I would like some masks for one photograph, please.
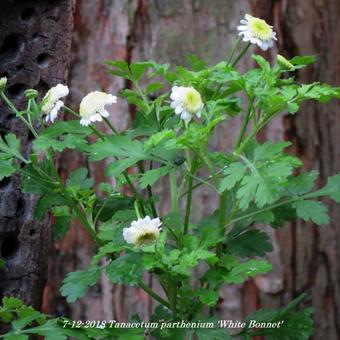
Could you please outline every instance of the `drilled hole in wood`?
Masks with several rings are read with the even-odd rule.
[[[25,85],[20,83],[18,83],[13,85],[9,87],[8,88],[8,93],[11,97],[16,98],[22,96],[25,89]]]
[[[30,237],[31,236],[34,236],[36,232],[36,230],[35,229],[31,229],[29,232]]]
[[[37,57],[37,61],[38,65],[42,68],[44,68],[48,67],[49,63],[50,56],[46,53],[42,53]]]
[[[42,94],[46,94],[49,89],[49,85],[43,80],[40,80],[38,84],[35,87],[35,88],[38,92]]]
[[[8,177],[3,178],[0,182],[0,189],[4,189],[5,188],[11,183],[11,179]]]
[[[13,233],[8,233],[3,240],[0,251],[1,256],[6,259],[13,257],[16,254],[19,249],[19,242],[17,236]]]
[[[17,206],[16,214],[17,216],[21,216],[25,213],[26,209],[26,202],[21,196],[18,201]],[[25,163],[22,163],[22,167],[23,165]]]
[[[40,33],[36,32],[32,35],[33,40],[35,41],[39,39],[39,34]]]
[[[10,35],[6,37],[1,46],[0,51],[0,55],[8,59],[15,59],[23,49],[24,47],[24,40],[22,36],[18,34],[10,34]]]
[[[34,18],[37,14],[35,9],[32,7],[27,7],[29,8],[25,8],[22,12],[21,15],[21,19],[24,21],[29,21]]]
[[[16,70],[20,71],[20,70],[24,69],[24,65],[21,64],[16,66]]]

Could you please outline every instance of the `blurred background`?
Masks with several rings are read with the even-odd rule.
[[[236,37],[239,20],[247,13],[264,19],[273,26],[278,36],[278,43],[266,53],[252,49],[273,62],[278,52],[288,58],[298,55],[313,54],[317,56],[317,64],[295,74],[300,82],[320,81],[340,86],[340,0],[76,0],[21,0],[0,2],[0,74],[9,78],[8,94],[20,106],[23,102],[23,91],[27,88],[36,88],[44,93],[51,86],[63,81],[70,87],[69,106],[77,108],[82,97],[89,92],[97,89],[116,94],[124,87],[130,87],[129,82],[108,75],[102,61],[110,59],[122,59],[128,61],[152,59],[158,62],[185,63],[187,54],[192,53],[212,63],[226,59]],[[55,242],[51,239],[51,222],[48,216],[42,221],[32,221],[33,198],[18,192],[18,177],[0,182],[0,255],[6,259],[8,271],[0,274],[0,295],[15,294],[50,314],[66,315],[74,319],[113,319],[124,321],[137,312],[146,321],[153,309],[153,303],[139,288],[112,287],[103,275],[98,285],[90,289],[85,297],[69,306],[59,293],[61,282],[68,272],[85,267],[93,254],[93,244],[79,225],[75,222],[63,241]],[[340,339],[340,209],[328,202],[331,214],[331,224],[323,228],[298,221],[278,230],[262,226],[270,235],[275,249],[268,256],[274,268],[268,275],[249,280],[243,285],[229,286],[222,290],[218,307],[219,318],[242,320],[247,313],[259,308],[277,308],[303,292],[309,293],[306,305],[314,307],[315,333],[313,339]],[[283,114],[272,122],[258,137],[260,141],[289,139],[294,143],[291,152],[302,158],[306,170],[317,169],[321,175],[321,185],[325,178],[340,171],[340,102],[334,101],[327,105],[305,104],[296,115]],[[237,118],[229,121],[217,131],[211,147],[229,151],[241,122]],[[20,135],[28,148],[32,137],[11,114],[1,106],[0,131],[2,135],[10,130]],[[215,209],[217,198],[207,189],[196,191],[193,208],[197,219]],[[114,107],[110,118],[117,129],[122,130],[129,126],[134,115],[134,109],[121,100]],[[75,152],[66,152],[59,160],[59,170],[65,178],[70,171],[84,164],[84,160]],[[156,189],[163,202],[159,208],[162,213],[168,210],[166,182]],[[99,166],[88,165],[92,173],[98,181],[103,178],[103,169]],[[244,70],[254,65],[249,53],[239,66]],[[147,278],[153,285],[152,278]]]

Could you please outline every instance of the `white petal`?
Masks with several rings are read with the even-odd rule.
[[[175,110],[175,113],[178,114],[182,113],[183,109],[184,108],[180,105],[178,105]]]
[[[186,121],[190,121],[192,117],[190,113],[186,111],[183,111],[181,115],[181,118]]]
[[[100,114],[102,117],[109,117],[109,112],[108,111],[104,109],[104,110],[101,111]]]

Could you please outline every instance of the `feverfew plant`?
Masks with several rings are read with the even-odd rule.
[[[295,57],[289,61],[280,55],[272,65],[260,55],[251,56],[258,66],[243,73],[237,70],[237,64],[252,43],[265,50],[271,47],[277,35],[264,20],[247,15],[239,28],[240,36],[226,61],[211,65],[192,55],[188,57],[191,67],[175,67],[150,61],[128,64],[124,61],[108,61],[109,73],[127,80],[133,86],[120,92],[119,97],[135,107],[137,112],[132,127],[125,131],[117,131],[109,119],[108,105],[115,106],[117,96],[98,91],[91,92],[81,101],[79,109],[72,110],[61,101],[68,93],[68,87],[60,84],[52,88],[40,102],[35,90],[26,90],[27,108],[19,111],[6,95],[6,79],[0,79],[1,99],[30,130],[35,137],[31,152],[22,154],[18,137],[11,133],[0,140],[0,179],[20,173],[22,191],[39,196],[34,216],[39,220],[49,211],[54,217],[55,237],[64,238],[72,219],[78,219],[96,244],[96,253],[88,267],[68,274],[61,288],[61,294],[70,304],[82,297],[89,286],[95,285],[103,271],[112,284],[139,286],[157,302],[152,321],[216,322],[216,328],[149,329],[149,335],[155,339],[228,339],[233,337],[248,339],[261,334],[270,339],[308,339],[312,332],[311,309],[298,310],[299,298],[280,310],[259,310],[245,319],[246,326],[235,335],[217,326],[218,315],[216,311],[221,286],[231,284],[241,284],[251,277],[269,272],[273,267],[264,256],[273,249],[268,235],[255,225],[262,223],[278,228],[297,218],[323,225],[329,222],[327,207],[320,199],[325,196],[340,203],[340,174],[334,174],[321,189],[316,187],[317,171],[303,172],[298,158],[286,152],[290,141],[258,143],[255,137],[272,119],[282,112],[296,113],[304,100],[315,100],[323,103],[340,96],[340,89],[321,83],[301,84],[295,81],[293,72],[314,62],[313,56]],[[104,320],[93,327],[75,327],[71,320],[43,315],[13,297],[5,297],[0,312],[2,322],[11,323],[12,329],[4,337],[8,339],[27,339],[31,333],[55,339],[63,339],[69,336],[80,339],[96,338],[107,339],[144,339],[144,329],[118,329]],[[66,149],[72,149],[82,153],[89,163],[105,160],[107,182],[97,183],[91,178],[87,168],[80,168],[70,174],[66,182],[60,178],[54,161],[55,155]],[[237,116],[242,116],[242,125],[232,150],[211,150],[209,143],[218,125],[226,125]],[[192,215],[192,202],[195,198],[197,187],[206,186],[220,198],[214,213],[198,221]],[[161,178],[167,178],[171,195],[171,209],[161,217],[158,208],[165,198],[154,195],[153,188]],[[143,273],[149,273],[163,288],[157,292],[143,280]],[[74,115],[74,120],[64,121],[56,120],[60,108]],[[279,328],[265,327],[270,322],[281,322]],[[108,128],[96,125],[101,120]],[[259,329],[257,321],[265,326]],[[0,267],[7,264],[1,259]]]

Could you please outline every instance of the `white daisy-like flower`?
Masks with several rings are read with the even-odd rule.
[[[269,48],[273,46],[273,40],[277,40],[276,36],[276,32],[273,31],[273,27],[269,25],[263,20],[252,16],[248,14],[246,14],[244,19],[240,20],[241,25],[236,28],[240,31],[239,34],[243,36],[243,41],[249,41],[253,44],[257,44],[261,49],[265,51]]]
[[[84,97],[81,102],[80,105],[79,113],[81,117],[80,124],[84,126],[87,126],[96,121],[102,121],[102,117],[109,117],[109,112],[105,108],[106,105],[110,105],[117,102],[117,97],[113,95],[98,91],[93,91],[95,92],[91,92]]]
[[[59,84],[54,87],[53,87],[47,92],[42,101],[42,112],[47,115],[45,119],[47,123],[51,120],[52,124],[57,117],[59,111],[64,104],[60,99],[68,95],[69,93],[69,89],[66,85],[60,84]]]
[[[148,215],[142,219],[140,218],[136,221],[132,222],[130,228],[123,228],[123,237],[127,243],[132,244],[139,246],[149,245],[155,242],[159,237],[162,223],[159,218],[151,219]]]
[[[172,101],[170,106],[175,109],[175,113],[178,115],[180,114],[182,119],[184,120],[186,124],[191,120],[193,115],[196,115],[199,119],[201,116],[201,112],[204,105],[200,94],[197,90],[192,87],[174,86],[171,93],[170,97]]]

